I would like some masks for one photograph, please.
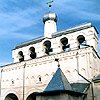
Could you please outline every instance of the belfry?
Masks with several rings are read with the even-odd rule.
[[[59,18],[60,17],[56,15],[56,13],[49,11],[49,12],[45,14],[43,18],[44,28],[44,36],[25,42],[16,45],[12,52],[12,57],[14,61],[13,63],[0,67],[0,100],[100,100],[100,58],[98,52],[98,34],[99,34],[95,27],[90,23],[83,24],[72,28],[57,32],[57,18]],[[51,3],[54,1],[50,1],[48,3],[50,9],[52,5]]]

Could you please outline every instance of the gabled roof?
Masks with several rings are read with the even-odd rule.
[[[53,77],[44,91],[44,92],[53,91],[58,91],[56,90],[60,91],[58,90],[64,90],[73,91],[71,86],[67,79],[59,67]]]

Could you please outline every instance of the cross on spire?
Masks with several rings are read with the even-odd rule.
[[[52,5],[52,3],[55,1],[51,0],[48,0],[47,4],[49,7],[50,9]]]

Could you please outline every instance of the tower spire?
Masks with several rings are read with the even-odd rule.
[[[57,20],[57,15],[54,13],[50,11],[52,6],[53,0],[48,0],[47,4],[49,8],[49,12],[48,13],[44,15],[43,19],[44,25],[44,37],[51,38],[53,33],[57,32],[57,28],[56,24]]]
[[[51,10],[52,4],[54,1],[52,0],[48,0],[46,4],[47,4],[49,8],[49,12]]]

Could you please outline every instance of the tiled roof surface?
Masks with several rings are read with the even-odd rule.
[[[51,91],[64,90],[68,90],[73,91],[71,86],[67,79],[59,67],[53,77],[44,91]]]
[[[66,91],[67,90],[68,91],[80,93],[85,93],[88,88],[89,88],[90,84],[91,83],[72,83],[70,84],[67,79],[66,76],[65,76],[60,68],[59,67],[51,80],[44,91],[45,92],[53,91],[51,92],[56,91]]]
[[[85,93],[88,88],[89,88],[90,84],[88,83],[72,83],[71,85],[74,91],[76,92]]]

